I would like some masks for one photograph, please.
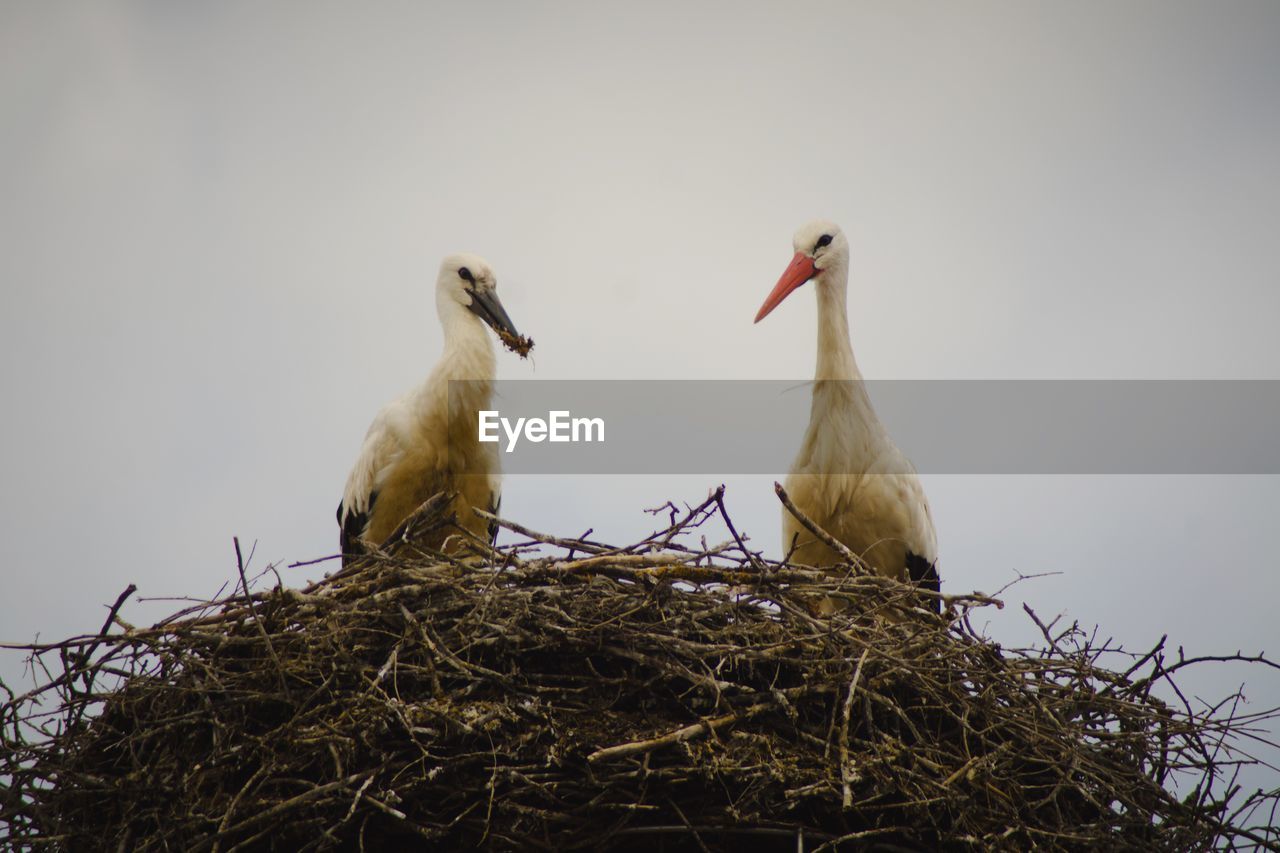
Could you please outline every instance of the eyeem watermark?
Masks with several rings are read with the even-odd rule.
[[[509,453],[514,450],[521,437],[531,442],[604,442],[604,418],[574,418],[569,410],[553,410],[548,413],[548,419],[518,417],[514,424],[495,410],[479,410],[478,415],[478,438],[480,442],[500,442],[499,426],[507,438],[505,451]]]
[[[879,418],[906,456],[894,473],[915,469],[927,475],[962,474],[1171,474],[1280,475],[1280,380],[1093,381],[1089,380],[871,380],[861,383]],[[465,425],[469,452],[478,438],[494,443],[505,474],[769,475],[777,478],[790,471],[813,414],[813,394],[844,401],[858,392],[850,381],[826,380],[814,383],[779,380],[508,380],[492,382],[450,381],[450,422]],[[859,454],[829,454],[829,474],[864,474]],[[479,455],[465,451],[457,454],[458,465],[479,465]]]

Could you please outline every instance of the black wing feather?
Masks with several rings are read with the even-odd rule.
[[[940,577],[936,568],[936,561],[930,562],[918,555],[908,551],[906,555],[906,567],[910,581],[928,590],[935,592],[940,592]],[[941,599],[930,597],[931,606],[936,612],[941,613]]]
[[[488,510],[491,515],[498,516],[501,504],[501,493],[491,493],[490,505]],[[499,525],[494,521],[490,521],[488,525],[489,545],[495,544],[499,529]]]
[[[366,509],[362,512],[345,511],[344,503],[340,502],[337,511],[337,519],[340,529],[340,549],[344,557],[357,556],[366,552],[361,542],[378,494],[375,490],[370,495]]]

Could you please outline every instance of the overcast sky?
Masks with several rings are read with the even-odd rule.
[[[147,596],[210,595],[235,572],[231,536],[257,543],[254,566],[316,558],[336,550],[335,504],[374,411],[428,372],[441,347],[431,288],[443,254],[473,250],[493,263],[510,316],[538,342],[532,364],[501,353],[502,379],[653,378],[808,379],[814,363],[814,297],[802,289],[758,327],[750,320],[791,256],[792,230],[819,215],[842,223],[852,246],[850,317],[859,364],[871,378],[1280,378],[1280,3],[1183,3],[1119,3],[254,3],[7,2],[0,7],[0,400],[0,535],[5,543],[0,639],[19,642],[97,629],[107,604],[131,581]],[[947,591],[994,590],[1021,574],[1057,573],[1015,586],[989,630],[1007,643],[1031,639],[1021,601],[1145,649],[1163,635],[1197,653],[1279,651],[1274,613],[1280,585],[1274,544],[1280,477],[927,476]],[[508,477],[503,513],[535,528],[631,541],[651,529],[642,509],[669,499],[695,501],[724,480],[736,523],[770,554],[779,551],[779,518],[770,477]],[[1225,666],[1188,677],[1196,694],[1215,699],[1245,681],[1252,711],[1280,703],[1280,676]],[[129,605],[124,617],[142,623],[174,609],[172,601]],[[0,678],[18,680],[22,661],[0,656]],[[280,570],[291,583],[315,577],[321,568]]]

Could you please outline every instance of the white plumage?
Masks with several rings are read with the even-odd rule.
[[[496,444],[478,442],[477,410],[489,408],[496,369],[495,352],[486,324],[501,333],[518,334],[496,294],[496,278],[489,264],[474,254],[456,254],[443,260],[436,286],[437,310],[444,334],[444,349],[439,361],[424,382],[384,407],[374,418],[349,477],[337,512],[344,561],[366,550],[366,544],[381,545],[411,513],[436,494],[449,491],[457,495],[450,509],[459,524],[481,537],[491,536],[487,522],[472,513],[472,507],[495,512],[499,501],[501,480]],[[431,547],[444,548],[448,531],[442,531],[436,540],[423,543]]]
[[[912,581],[938,591],[936,536],[927,500],[913,466],[893,442],[876,415],[853,356],[847,316],[849,245],[838,225],[818,220],[799,228],[794,238],[795,257],[755,317],[758,323],[800,285],[813,279],[818,299],[818,348],[810,421],[785,488],[803,513],[883,575]],[[795,546],[793,559],[806,565],[823,566],[839,563],[839,556],[809,533],[784,508],[783,515],[784,550]]]

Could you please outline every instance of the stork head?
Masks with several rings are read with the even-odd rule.
[[[448,324],[453,317],[468,317],[467,311],[474,315],[500,334],[504,332],[514,336],[519,336],[514,325],[498,297],[496,289],[496,277],[490,265],[483,259],[473,254],[460,253],[446,257],[442,263],[437,283],[437,303],[442,321]]]
[[[794,257],[761,307],[755,318],[756,324],[770,313],[792,292],[811,279],[821,279],[828,269],[838,266],[847,266],[849,247],[843,232],[836,224],[823,220],[815,220],[799,228],[793,237]]]

